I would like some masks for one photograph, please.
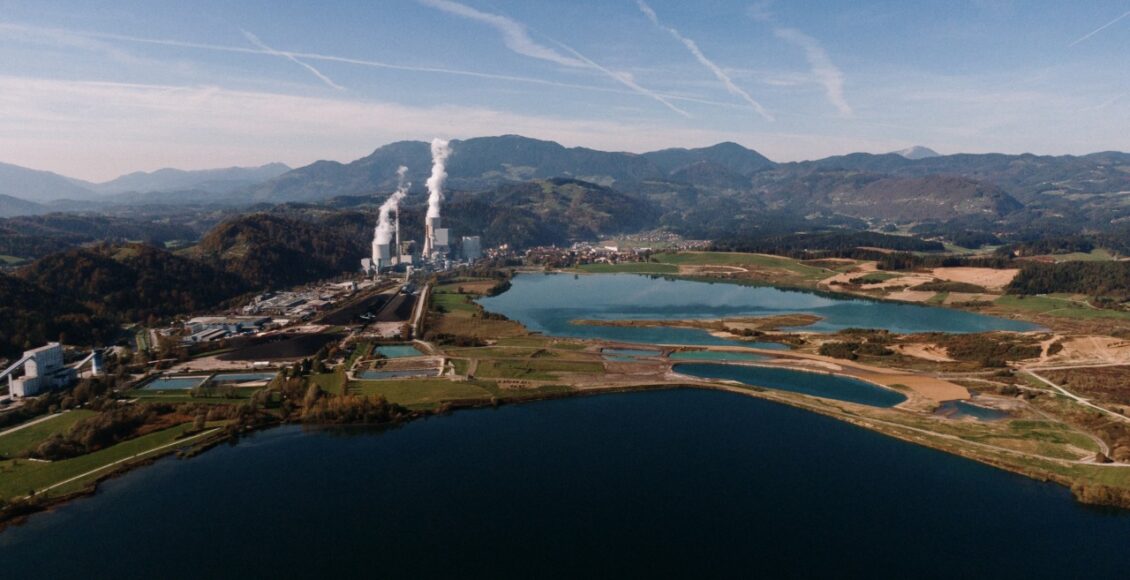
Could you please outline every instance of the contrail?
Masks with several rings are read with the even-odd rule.
[[[572,54],[574,58],[567,57],[550,48],[538,44],[529,37],[526,26],[522,23],[505,16],[483,12],[450,0],[417,0],[422,4],[465,18],[488,24],[503,33],[507,47],[520,54],[576,68],[590,68],[598,71],[638,93],[658,101],[677,113],[689,118],[689,113],[671,103],[667,98],[641,86],[625,76],[614,72],[598,64],[567,45],[554,40],[553,42]]]
[[[782,27],[778,27],[773,31],[777,37],[799,47],[804,50],[811,72],[824,87],[828,99],[833,106],[837,108],[841,115],[846,117],[854,114],[844,95],[844,76],[841,70],[834,64],[821,44],[814,38],[796,29]]]
[[[1130,16],[1130,11],[1128,11],[1087,34],[1072,42],[1067,47],[1072,47],[1082,42],[1083,42],[1109,27],[1119,22],[1129,16]]]
[[[536,42],[529,36],[526,26],[522,23],[506,16],[484,12],[463,4],[449,0],[417,0],[422,4],[451,14],[483,23],[493,27],[502,34],[505,45],[513,51],[526,56],[544,60],[571,67],[583,67],[584,63],[563,55],[552,49]]]
[[[774,121],[774,117],[757,101],[751,97],[748,93],[736,85],[724,71],[712,61],[708,59],[693,40],[682,35],[677,29],[665,25],[660,22],[656,13],[644,0],[637,0],[637,4],[640,10],[654,25],[670,34],[684,45],[701,64],[711,71],[718,80],[722,82],[730,93],[743,99],[759,114],[768,121]]]
[[[251,32],[241,29],[241,31],[250,42],[269,54],[283,57],[305,68],[326,84],[331,87],[338,90],[345,90],[345,87],[338,84],[311,65],[298,59],[291,53],[275,50],[267,45]]]
[[[315,53],[288,51],[284,53],[299,59],[348,64],[373,68],[477,78],[598,92],[621,94],[638,94],[638,91],[557,81],[533,77],[500,74],[458,69],[405,65],[379,61]],[[50,34],[66,34],[79,37],[211,51],[255,55],[278,56],[275,52],[254,48],[220,45],[165,39],[151,38],[83,31],[31,27],[0,22],[0,30],[12,30]],[[734,104],[696,97],[656,93],[670,100],[692,102],[734,109]]]
[[[614,80],[630,88],[637,93],[656,100],[675,112],[687,118],[692,117],[689,113],[670,102],[667,97],[643,87],[627,76],[616,73],[597,63],[586,57],[574,49],[560,42],[554,41],[563,48],[594,69],[598,70]]]

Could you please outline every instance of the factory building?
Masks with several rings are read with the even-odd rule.
[[[470,262],[480,259],[482,256],[481,240],[479,236],[463,236],[461,240],[462,252],[463,259]]]
[[[62,344],[56,342],[24,352],[22,357],[0,375],[0,380],[6,375],[9,380],[9,392],[12,396],[19,397],[35,396],[45,391],[68,386],[75,381],[77,374],[75,369],[65,366]],[[21,365],[24,371],[23,377],[13,378],[15,372]]]
[[[426,258],[431,258],[437,255],[445,255],[449,250],[449,233],[447,229],[441,227],[440,217],[436,216],[426,217],[424,249],[423,253]]]

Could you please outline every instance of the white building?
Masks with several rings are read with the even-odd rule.
[[[461,241],[463,258],[468,261],[473,261],[482,258],[481,240],[479,236],[464,236]]]
[[[76,379],[76,371],[65,366],[62,345],[56,342],[24,352],[22,358],[2,373],[0,379],[7,375],[9,382],[9,393],[16,397],[35,396],[47,390],[68,386]],[[15,371],[22,366],[25,374],[20,378],[13,378]]]

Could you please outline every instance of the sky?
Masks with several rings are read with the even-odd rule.
[[[921,144],[941,152],[1071,154],[1130,148],[1130,1],[958,0],[813,0],[739,1],[717,0],[411,0],[290,2],[244,1],[0,1],[0,161],[94,181],[165,167],[189,169],[256,165],[279,161],[298,167],[324,158],[348,163],[391,141],[515,134],[557,141],[565,145],[634,152],[735,141],[780,162],[860,151],[881,153]]]

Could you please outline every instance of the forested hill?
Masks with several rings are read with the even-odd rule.
[[[192,251],[193,257],[218,269],[239,277],[253,288],[278,288],[330,277],[358,269],[361,258],[368,255],[370,236],[345,235],[312,221],[262,213],[257,213],[231,219],[220,224],[207,233]]]
[[[200,262],[176,255],[162,249],[143,244],[101,245],[77,248],[45,257],[17,271],[17,275],[32,284],[45,288],[82,304],[95,315],[122,322],[134,322],[192,312],[215,306],[248,290],[249,286],[239,278]]]
[[[101,344],[115,335],[114,322],[94,315],[91,310],[74,300],[20,278],[0,273],[0,356],[11,357],[30,347],[61,339],[77,344]]]

